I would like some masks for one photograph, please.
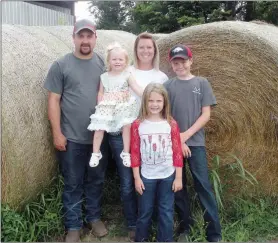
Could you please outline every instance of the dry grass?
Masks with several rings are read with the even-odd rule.
[[[226,153],[231,153],[237,156],[248,170],[254,174],[260,183],[265,194],[277,195],[278,191],[278,87],[278,28],[271,25],[263,25],[254,23],[238,22],[220,22],[210,24],[195,26],[172,33],[166,37],[158,40],[161,58],[161,70],[170,76],[174,77],[167,59],[169,48],[175,44],[182,43],[191,47],[194,59],[193,74],[207,77],[211,83],[219,104],[212,110],[212,118],[206,128],[207,136],[207,146],[210,158],[217,154],[227,163],[231,162]]]
[[[55,174],[57,170],[57,165],[53,148],[50,128],[47,117],[47,93],[43,87],[43,82],[49,68],[53,61],[65,54],[73,50],[72,37],[71,39],[72,27],[37,27],[2,25],[2,32],[3,54],[2,73],[2,170],[2,202],[6,202],[13,206],[18,206],[23,204],[49,184],[50,180]],[[107,45],[111,42],[118,41],[132,53],[132,49],[135,35],[120,31],[109,31],[101,30],[97,32],[98,36],[98,42],[96,48],[96,52],[103,54]]]

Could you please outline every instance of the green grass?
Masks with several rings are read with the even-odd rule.
[[[273,240],[278,239],[278,200],[273,198],[264,198],[266,199],[258,198],[248,199],[236,198],[230,208],[228,208],[222,212],[223,225],[223,229],[224,239],[227,241],[256,241],[260,242],[268,240]]]
[[[1,220],[2,228],[1,241],[7,242],[11,241],[18,242],[16,241],[24,242],[45,241],[49,241],[54,234],[63,234],[62,217],[62,206],[61,199],[62,189],[63,183],[61,177],[54,179],[51,187],[43,193],[38,196],[37,200],[26,205],[22,211],[13,210],[7,205],[1,205]]]
[[[234,200],[224,207],[225,209],[220,210],[220,218],[222,229],[223,242],[264,242],[274,240],[278,240],[278,198],[266,198],[262,199],[258,198],[234,198]],[[190,237],[191,241],[198,242],[206,242],[203,217],[198,201],[195,202],[193,217],[196,220]]]
[[[220,217],[223,235],[223,240],[227,242],[242,242],[253,241],[262,242],[274,240],[278,240],[278,197],[274,198],[250,195],[246,192],[248,184],[254,187],[258,186],[255,178],[243,168],[241,161],[235,157],[234,163],[227,166],[221,166],[221,161],[219,157],[215,157],[212,166],[210,176],[219,207]],[[1,241],[6,242],[12,241],[17,242],[62,241],[64,232],[62,221],[62,207],[61,198],[63,183],[61,177],[54,179],[51,187],[42,194],[38,195],[37,200],[26,205],[22,211],[13,210],[6,205],[2,205],[1,211],[2,215],[1,220],[2,228]],[[127,233],[123,216],[119,192],[119,177],[114,175],[114,168],[108,172],[108,176],[105,184],[104,195],[103,218],[107,224],[109,229],[109,235],[101,241],[127,241],[126,235]],[[195,222],[191,235],[191,240],[197,242],[205,242],[205,232],[202,212],[192,185],[192,181],[189,180],[188,186],[188,190],[191,196],[191,208]],[[85,236],[82,241],[96,241],[100,240],[90,236]],[[236,186],[240,186],[240,193],[236,193],[230,194],[232,188]],[[230,179],[228,174],[237,180],[237,184],[229,184]],[[155,225],[152,228],[151,240],[155,242]]]

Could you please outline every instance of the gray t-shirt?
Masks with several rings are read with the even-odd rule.
[[[91,59],[79,59],[72,53],[70,53],[54,62],[50,68],[45,81],[44,86],[46,89],[54,93],[61,94],[61,99],[60,103],[61,111],[61,128],[62,132],[67,139],[74,142],[82,144],[92,144],[92,132],[86,129],[90,122],[90,115],[94,113],[97,100],[97,96],[100,79],[100,75],[104,72],[104,63],[100,56],[95,53]]]
[[[202,107],[216,105],[216,99],[214,95],[210,84],[206,78],[200,77],[193,77],[192,79],[186,80],[181,80],[177,78],[171,79],[164,83],[165,88],[167,89],[170,101],[171,107],[171,112],[173,117],[177,122],[180,128],[180,132],[184,132],[192,126],[200,116],[202,112]],[[203,128],[196,133],[186,142],[188,146],[205,146],[205,133]]]

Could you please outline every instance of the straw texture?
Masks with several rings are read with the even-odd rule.
[[[2,202],[8,203],[12,206],[17,206],[23,204],[47,186],[52,178],[58,170],[55,154],[53,147],[50,127],[47,116],[47,92],[43,87],[43,83],[49,68],[53,61],[73,50],[72,33],[72,27],[36,27],[3,25],[2,28],[3,57],[2,62],[2,105]],[[123,45],[131,55],[135,36],[131,34],[121,31],[115,31],[97,30],[98,39],[95,51],[102,55],[105,53],[105,49],[109,43],[116,41]]]
[[[236,155],[243,163],[246,168],[253,173],[260,182],[260,186],[266,194],[277,195],[278,191],[278,76],[278,28],[272,25],[241,22],[218,22],[209,24],[200,25],[180,30],[158,40],[157,42],[160,50],[161,60],[160,68],[170,77],[174,76],[168,61],[168,51],[174,44],[181,43],[189,46],[193,53],[193,74],[206,77],[210,81],[219,104],[212,111],[211,121],[206,125],[207,145],[210,160],[214,155],[220,155],[223,164],[233,162],[226,154],[231,153]]]

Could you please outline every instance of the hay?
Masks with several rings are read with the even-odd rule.
[[[57,165],[53,147],[50,128],[47,116],[47,93],[43,86],[44,79],[50,66],[54,60],[73,50],[73,46],[71,37],[72,27],[37,27],[2,25],[3,60],[2,67],[2,113],[2,202],[7,203],[15,207],[23,204],[43,189],[50,181],[57,171]],[[135,35],[120,31],[113,31],[101,30],[97,32],[98,34],[98,39],[96,51],[102,55],[108,43],[115,41],[120,42],[131,54]]]
[[[174,77],[167,59],[169,47],[180,42],[192,47],[194,61],[193,74],[207,77],[210,81],[219,104],[213,110],[211,120],[206,128],[209,158],[217,154],[221,156],[223,162],[231,164],[231,160],[227,157],[227,153],[235,154],[243,162],[244,166],[254,174],[261,184],[260,185],[265,194],[277,195],[278,191],[278,132],[277,128],[278,110],[278,28],[270,25],[261,25],[253,23],[239,22],[219,22],[211,24],[201,25],[188,28],[172,33],[167,37],[157,40],[161,57],[161,70],[171,77]]]
[[[254,20],[250,21],[250,23],[254,23],[264,25],[269,25],[276,26],[274,24],[267,22],[263,20]]]
[[[156,34],[151,34],[155,41],[156,40],[169,36],[167,35],[169,34],[160,33],[154,33]]]

